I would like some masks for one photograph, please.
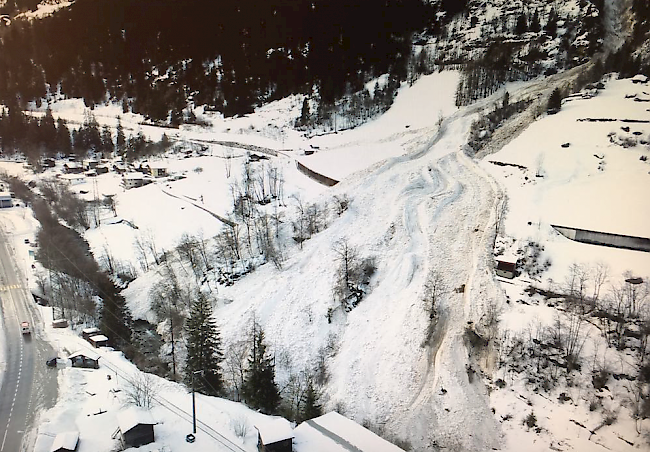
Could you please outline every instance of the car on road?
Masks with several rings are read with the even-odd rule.
[[[24,321],[22,322],[21,323],[21,331],[23,335],[30,335],[31,333],[31,331],[29,322],[25,321]]]

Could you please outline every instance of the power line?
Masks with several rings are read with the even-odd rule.
[[[247,452],[232,442],[208,425],[198,419],[196,423],[201,426],[200,430],[207,434],[230,450],[236,452]],[[111,297],[93,282],[95,281],[91,278],[82,270],[55,244],[51,243],[54,248],[82,275],[84,276],[90,285],[95,287],[96,290],[106,298]],[[171,402],[160,396],[160,399],[154,398],[160,404],[182,419],[184,417],[179,413],[183,413],[186,417],[191,415]],[[107,367],[112,370],[133,385],[133,381],[117,370],[115,364],[109,365],[107,363]],[[105,325],[108,330],[117,337],[121,339],[126,343],[130,342],[117,332]],[[111,311],[106,311],[117,320],[123,320],[118,317]],[[177,411],[172,410],[169,406],[173,406]],[[168,406],[167,406],[159,400],[162,399]],[[84,346],[90,349],[89,345],[84,344]],[[111,361],[104,360],[108,363]]]

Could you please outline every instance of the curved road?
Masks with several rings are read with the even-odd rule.
[[[35,427],[34,423],[40,411],[54,406],[57,395],[57,384],[56,371],[45,366],[45,360],[54,353],[52,349],[42,336],[42,320],[33,302],[25,280],[16,264],[15,254],[9,237],[0,229],[0,305],[6,342],[5,356],[6,360],[0,391],[0,452],[15,452],[31,450],[35,439],[31,433]],[[20,329],[20,321],[29,321],[32,328],[32,336],[22,336]]]

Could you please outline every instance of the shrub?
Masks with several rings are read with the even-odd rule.
[[[524,418],[524,422],[523,422],[528,428],[532,428],[536,426],[537,424],[537,419],[534,413],[535,412],[530,411],[532,412]]]

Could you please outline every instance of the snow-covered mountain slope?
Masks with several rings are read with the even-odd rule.
[[[576,119],[623,115],[648,120],[643,85],[611,80],[596,98],[567,98],[559,115],[543,117],[507,143],[501,152],[484,158],[478,165],[463,152],[470,125],[482,108],[489,108],[500,96],[458,110],[440,103],[428,118],[408,128],[399,120],[314,140],[318,158],[298,157],[322,173],[344,164],[346,143],[355,143],[350,152],[357,161],[337,187],[326,189],[289,170],[291,152],[272,160],[286,167],[288,192],[302,192],[312,200],[328,200],[335,195],[348,195],[349,208],[330,222],[329,227],[302,244],[290,246],[282,270],[264,264],[231,286],[216,287],[216,316],[226,347],[246,338],[253,318],[263,326],[276,359],[278,381],[283,384],[291,374],[326,366],[330,378],[323,388],[324,403],[390,437],[408,441],[414,450],[484,450],[488,449],[519,450],[520,440],[544,450],[559,439],[568,450],[589,450],[577,430],[567,430],[541,420],[540,412],[568,416],[558,404],[537,405],[536,412],[546,431],[542,437],[520,425],[526,408],[516,405],[516,392],[500,395],[491,382],[498,372],[493,357],[473,350],[466,339],[467,327],[483,329],[493,308],[503,312],[503,328],[525,324],[543,311],[523,311],[508,304],[533,280],[527,276],[512,289],[494,279],[492,250],[499,202],[507,195],[509,205],[500,244],[532,238],[545,244],[553,266],[538,282],[545,289],[548,278],[563,280],[572,262],[607,260],[616,273],[628,268],[642,277],[650,266],[646,253],[601,248],[570,242],[553,234],[548,226],[561,200],[584,196],[603,187],[622,192],[607,199],[618,200],[627,192],[647,193],[647,163],[638,159],[647,152],[647,123],[626,125]],[[216,156],[186,159],[168,158],[175,171],[186,170],[186,180],[159,184],[121,193],[117,209],[141,224],[159,227],[167,247],[186,230],[198,231],[202,224],[218,224],[214,217],[194,217],[190,222],[176,221],[199,203],[198,196],[205,195],[205,203],[221,214],[228,204],[218,198],[229,196],[223,163]],[[375,257],[377,267],[367,295],[356,308],[347,313],[333,300],[332,289],[337,265],[332,245],[343,237],[358,250],[361,257]],[[151,319],[149,293],[162,278],[155,268],[134,281],[124,293],[135,316]],[[422,301],[425,283],[434,274],[440,275],[448,289],[439,301],[439,317],[433,337],[427,338],[428,314]],[[644,233],[648,209],[626,210],[616,200],[609,208],[620,208],[618,225]],[[512,98],[548,91],[565,80],[559,78],[509,86]],[[600,431],[610,439],[632,432],[626,407],[614,429]],[[416,110],[424,96],[411,96],[413,105],[396,100],[392,115],[402,117],[397,109]],[[403,90],[404,96],[437,81],[431,77]],[[107,240],[117,248],[131,242],[119,233]],[[515,421],[503,427],[491,409],[495,408],[500,416],[515,415]],[[383,161],[371,152],[376,143],[386,144]],[[526,166],[529,170],[492,165],[491,160]],[[186,200],[162,196],[162,190],[178,191]],[[518,385],[521,397],[532,397],[532,389]],[[604,206],[598,203],[587,213],[574,217],[598,219],[590,211]],[[637,139],[637,147],[622,148],[626,139]],[[554,309],[545,305],[543,315],[552,320]],[[247,142],[244,134],[229,137],[233,141]],[[267,119],[241,118],[262,125]],[[602,171],[597,168],[603,158],[607,163]],[[445,112],[439,123],[439,109]]]

